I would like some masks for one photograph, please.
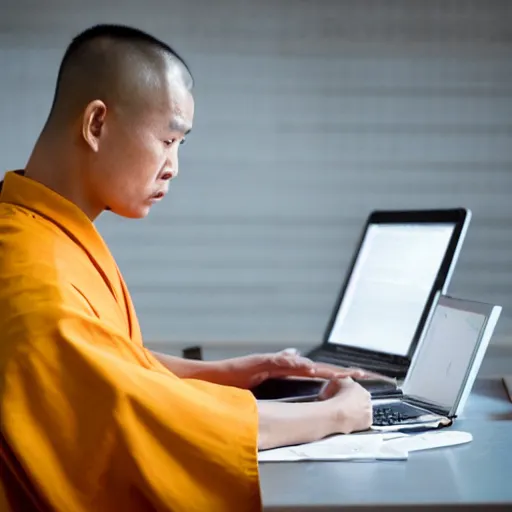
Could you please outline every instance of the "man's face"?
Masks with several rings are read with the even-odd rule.
[[[170,180],[178,175],[178,150],[192,126],[194,113],[194,101],[192,95],[173,74],[169,73],[159,86],[158,91],[149,98],[145,99],[144,104],[133,108],[115,108],[106,112],[97,151],[92,155],[90,178],[88,185],[90,192],[99,203],[105,205],[115,213],[124,217],[141,218],[147,215],[152,205],[161,200],[167,193]]]

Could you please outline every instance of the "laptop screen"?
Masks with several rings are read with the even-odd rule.
[[[468,370],[471,370],[473,357],[480,341],[487,318],[485,314],[473,311],[454,308],[440,303],[436,308],[419,348],[403,389],[404,393],[447,408],[454,406],[464,384]]]
[[[342,300],[327,340],[330,343],[402,356],[407,355],[446,254],[456,223],[437,224],[415,223],[401,224],[369,224]]]

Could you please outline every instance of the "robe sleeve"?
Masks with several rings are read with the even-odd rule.
[[[192,380],[180,379],[162,368],[153,367],[150,357],[141,365],[141,354],[123,334],[104,324],[71,302],[54,308],[51,301],[31,309],[30,316],[18,319],[7,334],[8,353],[4,355],[4,380],[1,399],[2,429],[5,438],[39,494],[57,511],[121,510],[126,511],[255,511],[261,509],[257,459],[258,420],[256,402],[248,391]]]

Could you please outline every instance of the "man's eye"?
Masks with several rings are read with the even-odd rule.
[[[169,139],[171,140],[166,140],[164,141],[164,145],[167,147],[169,147],[176,143],[177,141],[177,139]],[[179,144],[181,145],[185,143],[186,139],[187,138],[184,138],[180,140]]]

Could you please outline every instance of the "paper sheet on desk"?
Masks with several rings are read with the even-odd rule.
[[[352,434],[350,435],[338,435],[316,442],[294,446],[274,449],[259,452],[258,457],[259,462],[281,462],[304,461],[346,461],[369,460],[407,460],[408,453],[405,449],[396,448],[390,445],[386,445],[386,440],[406,436],[402,434],[376,434],[372,435],[362,434]]]
[[[407,460],[409,452],[452,446],[471,442],[473,438],[471,434],[467,432],[453,431],[448,429],[438,432],[432,431],[421,434],[388,433],[371,435],[365,434],[337,435],[317,442],[295,446],[270,450],[259,452],[258,458],[259,462],[325,461],[396,460]]]

